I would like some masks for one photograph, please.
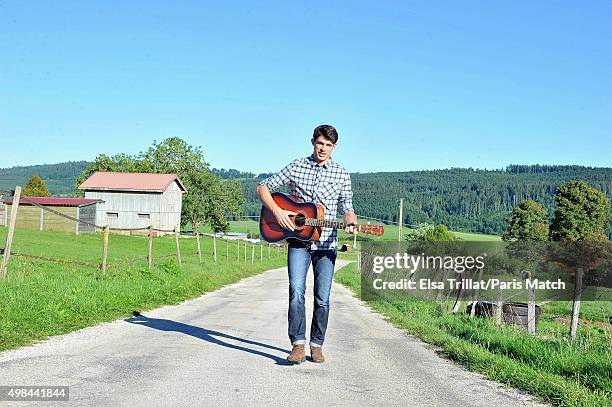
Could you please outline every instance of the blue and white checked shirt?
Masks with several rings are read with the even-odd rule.
[[[319,165],[311,154],[311,156],[294,160],[283,169],[264,180],[260,184],[265,185],[272,191],[284,185],[290,184],[291,193],[307,202],[317,203],[324,206],[324,220],[336,220],[338,202],[341,206],[342,213],[353,211],[351,182],[349,173],[342,167],[330,158],[325,165]],[[324,227],[319,240],[311,243],[311,250],[335,250],[337,246],[337,230]]]

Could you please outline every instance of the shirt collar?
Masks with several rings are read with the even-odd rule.
[[[334,161],[333,163],[331,156],[324,165],[319,165],[314,157],[314,154],[311,154],[308,158],[308,159],[312,164],[313,166],[317,166],[322,167],[327,169],[328,168],[334,165]]]

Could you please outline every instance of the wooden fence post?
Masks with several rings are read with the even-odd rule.
[[[271,256],[271,245],[272,244],[268,243],[268,257],[270,260]]]
[[[246,264],[247,258],[247,243],[245,240],[244,245],[244,260]]]
[[[471,304],[472,302],[472,307],[470,311],[470,317],[472,318],[475,316],[476,312],[476,308],[479,298],[479,290],[480,290],[479,286],[477,286],[473,293],[472,299]],[[483,270],[485,269],[481,268],[480,269],[478,273],[478,281],[482,281]]]
[[[573,306],[571,322],[570,327],[570,337],[571,341],[574,341],[576,336],[578,324],[581,301],[582,284],[583,272],[583,268],[577,268],[576,275],[574,294]]]
[[[147,256],[148,262],[148,269],[151,270],[152,266],[152,250],[153,238],[153,234],[152,225],[150,225],[148,229],[148,258]]]
[[[213,253],[214,261],[217,262],[217,254],[216,237],[216,233],[213,233]]]
[[[237,260],[239,263],[240,259],[240,253],[239,255],[240,247],[240,241],[241,240],[237,239]]]
[[[263,261],[263,244],[264,243],[260,242],[260,261]]]
[[[179,231],[178,227],[175,227],[174,229],[175,233],[176,251],[179,267],[182,267],[181,255],[180,251],[179,238]]]
[[[528,330],[529,334],[534,335],[536,334],[536,315],[535,292],[535,286],[532,284],[533,282],[531,273],[529,273],[526,281],[531,285],[528,288],[528,316],[527,314]]]
[[[20,198],[21,190],[21,186],[16,186],[15,191],[13,198],[13,202],[11,206],[11,211],[8,230],[4,252],[1,266],[0,267],[0,278],[4,278],[8,271],[8,267],[11,251],[12,242],[13,238]]]
[[[452,313],[455,314],[459,311],[464,293],[464,282],[463,273],[459,282],[459,290],[456,298],[455,303],[452,309]]]
[[[399,210],[398,227],[398,241],[401,242],[403,237],[403,198],[400,198]]]
[[[196,237],[197,249],[197,253],[200,265],[202,262],[201,247],[200,243],[199,226],[197,231],[196,229]]]
[[[251,263],[254,263],[254,259],[255,247],[254,243],[252,243],[251,261]]]
[[[102,266],[101,265],[103,275],[106,274],[107,265],[108,249],[109,231],[110,229],[109,225],[105,225],[107,226],[104,226],[103,249],[103,253]]]
[[[494,314],[494,318],[496,325],[501,325],[503,320],[503,301],[502,292],[501,288],[498,288],[497,292],[497,296],[495,304]]]

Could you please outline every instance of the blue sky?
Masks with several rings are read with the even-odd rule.
[[[612,2],[449,2],[309,2],[301,6],[284,2],[164,2],[0,1],[0,167],[94,159],[97,154],[135,153],[166,137],[177,136],[202,147],[210,165],[256,172],[276,171],[292,159],[310,153],[309,138],[316,124],[327,123],[336,126],[341,137],[333,157],[351,172],[392,171],[457,167],[501,168],[511,163],[612,166]]]

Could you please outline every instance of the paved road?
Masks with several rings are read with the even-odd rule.
[[[357,406],[522,406],[535,404],[529,397],[486,380],[439,357],[418,340],[395,328],[354,298],[348,290],[335,283],[332,291],[332,308],[325,350],[328,361],[321,365],[308,362],[292,367],[284,362],[291,348],[286,338],[287,292],[286,268],[272,270],[188,302],[147,312],[140,317],[108,323],[51,339],[31,347],[0,353],[0,385],[70,385],[70,402],[57,405],[170,406]],[[309,290],[307,305],[311,310],[313,296]],[[23,403],[5,403],[2,405],[28,405]],[[308,287],[312,288],[312,272]]]

